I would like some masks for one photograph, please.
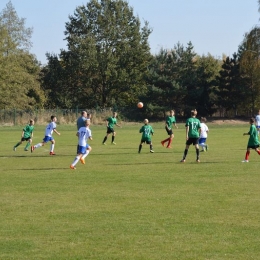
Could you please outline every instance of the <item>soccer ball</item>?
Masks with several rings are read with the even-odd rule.
[[[138,102],[137,107],[139,108],[143,108],[143,103],[142,102]]]

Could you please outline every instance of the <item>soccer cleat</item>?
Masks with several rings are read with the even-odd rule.
[[[51,155],[57,155],[53,152],[48,153]]]
[[[85,164],[85,160],[82,158],[80,158],[81,163],[84,164]]]
[[[150,153],[154,153],[154,151],[152,150],[150,150]]]
[[[76,170],[76,167],[72,165],[70,165],[70,169]]]
[[[33,147],[35,146],[31,146],[31,154],[33,152],[35,148]]]
[[[106,143],[101,143],[104,145],[106,145]]]
[[[165,144],[162,140],[161,142],[161,143],[164,148]]]
[[[112,145],[116,145],[116,143],[115,142],[111,142]]]
[[[206,150],[207,152],[208,150],[208,145],[205,146]]]
[[[204,150],[199,151],[202,152],[204,152]]]
[[[248,160],[242,160],[242,163],[246,163],[244,162],[248,163],[250,161]]]
[[[182,159],[180,162],[184,163],[185,161],[185,159]]]
[[[16,147],[13,147],[13,151],[16,151]]]
[[[200,160],[198,159],[195,161],[198,163],[200,163]]]
[[[26,149],[25,147],[24,151],[28,151],[27,147]]]

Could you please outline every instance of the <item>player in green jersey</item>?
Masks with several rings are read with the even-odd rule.
[[[139,132],[143,134],[142,135],[141,141],[139,147],[138,153],[140,153],[142,148],[142,145],[145,143],[150,145],[150,153],[154,153],[151,139],[151,135],[155,134],[154,133],[154,131],[151,125],[147,124],[149,123],[148,119],[145,119],[144,122],[144,124],[139,131]]]
[[[184,151],[183,158],[181,161],[181,162],[185,162],[189,147],[192,143],[195,147],[196,151],[196,161],[199,162],[200,162],[199,157],[199,147],[198,143],[199,139],[201,126],[200,125],[200,120],[196,118],[197,114],[197,110],[196,109],[191,111],[191,117],[186,120],[186,125],[185,123],[186,129],[186,146]]]
[[[255,120],[256,119],[252,118],[249,120],[250,126],[250,128],[248,133],[244,133],[243,135],[248,135],[250,136],[248,142],[247,149],[246,153],[245,158],[242,162],[249,162],[250,149],[254,149],[260,156],[259,144],[260,144],[258,137],[258,133],[257,129],[255,125]]]
[[[23,143],[25,141],[27,141],[27,143],[24,149],[24,151],[28,151],[28,149],[32,142],[34,126],[34,121],[35,120],[31,119],[29,120],[29,124],[24,127],[22,132],[21,139],[13,148],[14,151],[16,151],[17,147]]]
[[[162,141],[161,142],[162,145],[165,146],[165,143],[168,142],[167,146],[165,147],[167,148],[171,148],[171,144],[174,137],[173,131],[172,129],[172,125],[174,125],[176,129],[177,128],[178,128],[176,124],[175,113],[175,111],[174,110],[170,110],[170,115],[166,117],[165,127],[166,131],[169,136],[168,138]]]
[[[114,112],[112,117],[107,118],[106,123],[107,121],[107,131],[106,135],[103,140],[102,144],[105,145],[107,144],[105,143],[109,135],[112,133],[112,139],[111,144],[115,145],[116,143],[114,142],[116,133],[114,130],[114,125],[118,126],[119,128],[120,126],[117,122],[117,112]]]

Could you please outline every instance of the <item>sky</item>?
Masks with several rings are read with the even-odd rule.
[[[138,16],[143,26],[146,20],[153,31],[149,38],[149,42],[152,54],[157,54],[161,48],[166,49],[173,49],[178,42],[186,47],[189,40],[194,47],[194,51],[199,55],[206,55],[210,54],[217,58],[221,58],[223,54],[229,56],[238,51],[238,46],[242,42],[244,34],[249,31],[256,25],[260,25],[258,7],[258,0],[127,0],[128,4],[133,8],[134,15]],[[33,45],[30,52],[36,55],[37,58],[43,65],[47,63],[46,58],[46,53],[59,54],[61,49],[67,49],[64,39],[65,23],[69,21],[69,15],[73,15],[77,6],[86,5],[87,0],[11,0],[19,18],[26,18],[25,27],[33,28],[33,32],[31,40]],[[5,8],[9,0],[0,0],[0,13]]]

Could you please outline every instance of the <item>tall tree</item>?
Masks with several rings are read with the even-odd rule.
[[[36,106],[40,107],[43,105],[45,97],[40,85],[39,78],[40,66],[34,55],[30,54],[28,51],[18,48],[18,43],[13,35],[18,32],[15,31],[21,27],[17,26],[9,27],[4,23],[0,23],[0,94],[0,109],[7,108],[11,108],[30,109]],[[12,33],[11,29],[16,33]],[[5,16],[8,13],[4,12]]]
[[[150,103],[163,109],[168,110],[173,108],[177,109],[181,107],[180,100],[180,87],[179,83],[180,73],[180,65],[179,67],[180,58],[176,52],[176,49],[169,50],[161,49],[158,54],[154,56],[154,58],[149,67],[149,71],[150,73],[148,78],[149,86],[149,91],[146,96],[142,100],[146,101],[146,103]]]
[[[111,106],[118,105],[125,106],[134,103],[138,100],[138,96],[144,93],[147,90],[145,78],[148,72],[147,68],[151,59],[150,48],[148,42],[148,38],[151,32],[147,22],[142,28],[139,18],[133,15],[133,10],[126,1],[120,0],[90,0],[86,6],[80,6],[76,8],[74,15],[69,17],[69,22],[66,23],[66,29],[65,33],[68,44],[68,51],[63,50],[60,55],[60,59],[70,77],[67,81],[68,90],[75,101],[73,105],[83,105],[78,103],[82,96],[88,99],[90,106]]]
[[[197,87],[196,94],[198,102],[197,108],[202,116],[212,115],[216,111],[217,97],[216,92],[217,94],[217,80],[216,80],[219,75],[220,65],[219,60],[210,55],[204,56],[197,58],[197,67],[196,71],[197,83]]]
[[[10,0],[0,14],[0,25],[4,26],[6,29],[10,38],[15,45],[16,45],[18,49],[27,51],[31,48],[32,44],[31,41],[31,37],[33,29],[31,28],[26,28],[25,23],[26,19],[24,18],[19,18],[15,9],[11,2]]]
[[[245,98],[245,94],[243,80],[241,76],[240,70],[239,57],[235,52],[232,57],[227,57],[223,59],[223,63],[221,67],[220,74],[218,78],[219,85],[218,92],[218,105],[221,112],[223,116],[229,116],[229,111],[233,111],[232,116],[238,115],[239,108],[242,106],[243,101]]]
[[[251,98],[249,98],[251,114],[253,114],[257,111],[256,105],[260,100],[259,95],[260,97],[260,27],[255,26],[249,33],[246,33],[243,41],[240,48],[240,71],[242,76],[245,80],[245,84],[247,88],[247,96]]]
[[[179,63],[178,63],[180,68],[179,75],[179,83],[181,86],[182,96],[181,101],[183,105],[182,106],[182,110],[183,110],[185,114],[190,115],[190,110],[198,107],[198,101],[199,103],[198,97],[199,91],[198,93],[197,78],[197,74],[196,70],[197,66],[197,60],[196,56],[197,56],[193,49],[195,49],[190,41],[185,49],[180,43],[176,47],[176,52],[178,55],[179,59]]]

